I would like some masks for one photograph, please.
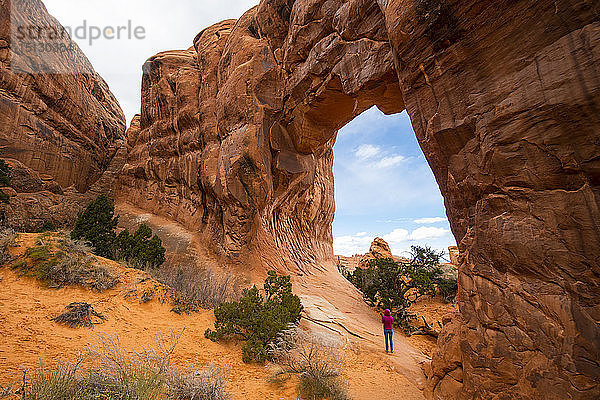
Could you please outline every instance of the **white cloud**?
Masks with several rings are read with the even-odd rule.
[[[381,153],[381,149],[380,147],[368,144],[364,144],[360,146],[359,146],[355,153],[357,158],[361,159],[362,160],[367,160],[372,158],[376,156]]]
[[[388,242],[388,244],[400,243],[408,241],[410,238],[410,234],[408,230],[400,228],[396,229],[395,229],[391,232],[383,236],[384,237],[382,238]]]
[[[396,166],[406,160],[406,158],[400,155],[395,155],[397,156],[385,157],[383,158],[373,165],[376,168],[382,169],[386,168],[390,168]]]
[[[415,242],[423,242],[446,238],[448,243],[452,243],[453,239],[450,234],[450,230],[442,228],[422,226],[415,229],[411,232],[403,228],[397,228],[390,232],[382,236],[382,237],[390,246],[395,255],[401,255],[409,250],[409,244]],[[364,254],[369,250],[373,237],[364,232],[360,232],[353,235],[347,235],[338,237],[334,237],[334,241],[333,245],[335,254],[350,256],[357,254]],[[443,249],[444,245],[439,247]]]
[[[401,155],[391,154],[385,151],[379,146],[368,144],[361,144],[355,151],[355,155],[358,160],[359,166],[364,172],[365,168],[372,170],[373,169],[385,169],[394,167],[407,160],[407,158]]]
[[[335,254],[340,255],[351,256],[357,254],[362,254],[367,253],[369,249],[373,238],[363,235],[357,234],[344,236],[335,237],[333,242],[334,252]]]
[[[442,222],[446,222],[447,220],[446,218],[440,217],[433,217],[431,218],[422,218],[414,220],[415,223],[420,224],[432,224]]]
[[[445,236],[451,232],[447,229],[444,228],[428,227],[423,226],[416,229],[412,232],[410,236],[410,240],[414,241],[418,241],[434,239],[439,238]]]

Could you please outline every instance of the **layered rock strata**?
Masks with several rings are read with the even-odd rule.
[[[68,223],[90,197],[87,193],[99,180],[108,168],[124,141],[125,119],[121,108],[105,82],[94,70],[87,58],[68,36],[57,42],[45,43],[49,45],[61,44],[72,50],[67,53],[56,51],[35,52],[22,46],[44,43],[44,39],[30,42],[18,35],[19,27],[53,27],[59,30],[63,27],[49,14],[40,0],[0,0],[0,157],[7,159],[14,168],[13,188],[17,195],[13,196],[4,214],[9,225],[19,229],[37,229],[45,222],[59,224]]]
[[[459,314],[448,321],[430,369],[428,395],[434,398],[591,398],[599,396],[600,321],[600,188],[600,48],[599,4],[591,1],[504,1],[498,2],[422,0],[264,0],[236,21],[226,21],[200,32],[189,50],[161,53],[145,63],[139,127],[128,134],[129,153],[118,195],[149,211],[175,219],[203,237],[221,261],[268,268],[279,267],[302,275],[333,264],[331,224],[334,213],[332,151],[338,129],[373,104],[388,114],[407,110],[420,144],[444,196],[450,224],[461,251]]]

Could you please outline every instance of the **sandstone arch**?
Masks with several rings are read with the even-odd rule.
[[[428,395],[440,398],[590,398],[599,395],[600,291],[600,190],[599,72],[600,7],[596,2],[510,1],[495,2],[418,0],[265,0],[236,21],[226,21],[200,32],[189,50],[161,53],[145,63],[141,113],[128,132],[129,157],[121,180],[120,196],[145,209],[177,220],[204,237],[214,255],[226,263],[283,267],[302,275],[327,267],[332,255],[331,223],[334,210],[331,168],[333,143],[337,129],[373,103],[387,113],[407,109],[419,141],[444,196],[452,229],[464,255],[460,272],[460,314],[447,324],[428,374]]]

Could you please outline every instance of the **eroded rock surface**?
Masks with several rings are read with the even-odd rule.
[[[394,258],[388,243],[384,240],[380,238],[375,238],[372,243],[370,247],[369,252],[363,255],[360,260],[359,265],[362,267],[366,266],[371,260],[377,259],[390,258]]]
[[[12,187],[16,191],[5,213],[8,225],[18,229],[35,230],[45,223],[64,224],[72,220],[79,210],[91,197],[93,187],[99,188],[99,181],[112,162],[123,143],[125,128],[125,120],[122,110],[103,79],[97,74],[85,56],[75,44],[68,57],[51,51],[38,54],[17,52],[17,43],[12,43],[11,27],[27,27],[34,23],[36,27],[60,27],[59,22],[50,15],[40,0],[0,0],[0,157],[7,159],[14,168]],[[31,72],[16,67],[26,64],[34,66]],[[62,73],[49,73],[50,68],[57,68]],[[73,44],[67,36],[63,44]]]
[[[153,212],[173,218],[205,236],[216,252],[228,260],[280,267],[282,263],[295,271],[304,270],[333,257],[331,226],[334,208],[332,167],[333,157],[332,148],[338,128],[375,103],[386,112],[400,112],[403,107],[381,11],[377,5],[369,2],[295,2],[279,2],[262,2],[236,21],[226,21],[204,30],[195,38],[193,49],[161,53],[151,58],[144,65],[140,130],[127,136],[131,151],[124,172],[122,197]]]
[[[201,235],[220,261],[252,266],[260,271],[275,267],[306,275],[333,264],[331,224],[334,214],[332,151],[338,129],[373,104],[388,114],[408,110],[417,137],[444,196],[450,224],[461,250],[459,315],[449,320],[429,372],[428,396],[435,398],[585,399],[599,397],[600,322],[600,188],[600,27],[598,2],[512,1],[493,2],[422,0],[264,0],[237,20],[220,23],[198,34],[191,49],[161,53],[145,63],[139,127],[128,134],[129,153],[118,195],[142,208],[176,220]]]

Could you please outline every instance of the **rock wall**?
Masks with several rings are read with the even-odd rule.
[[[398,68],[402,91],[415,132],[443,193],[449,220],[464,257],[459,276],[459,314],[442,336],[430,371],[429,392],[434,398],[473,398],[580,399],[600,397],[600,288],[599,284],[600,261],[600,113],[600,3],[587,1],[516,1],[488,2],[466,1],[389,1],[382,4]]]
[[[304,270],[324,260],[333,260],[331,224],[334,210],[332,165],[332,148],[338,129],[364,110],[376,104],[387,113],[403,111],[403,107],[381,10],[375,3],[364,1],[344,4],[340,1],[298,3],[280,1],[261,3],[236,21],[226,21],[204,30],[195,38],[193,49],[161,53],[151,58],[144,65],[140,129],[127,137],[130,153],[124,172],[121,198],[153,212],[175,219],[206,238],[207,245],[228,261]]]
[[[373,104],[388,114],[408,110],[417,137],[444,196],[449,220],[461,251],[459,314],[448,320],[439,342],[439,350],[427,372],[429,398],[535,399],[586,399],[600,396],[600,304],[600,188],[600,4],[588,0],[554,1],[362,0],[264,0],[236,21],[226,21],[200,32],[189,50],[166,52],[153,57],[144,65],[141,114],[128,134],[129,153],[118,196],[146,210],[175,219],[207,239],[206,243],[221,261],[266,268],[279,267],[304,275],[332,262],[331,222],[334,214],[332,151],[338,129]]]
[[[12,188],[16,191],[5,213],[9,225],[19,229],[29,230],[39,228],[45,221],[60,224],[69,222],[90,196],[84,196],[99,180],[108,168],[123,143],[125,135],[125,118],[117,101],[102,78],[97,74],[81,50],[66,37],[61,44],[74,47],[67,57],[57,51],[40,53],[17,51],[16,34],[11,35],[11,27],[28,26],[34,21],[37,27],[61,27],[60,23],[49,14],[40,0],[0,0],[0,157],[7,159],[16,170]],[[24,65],[32,65],[32,70],[16,68]],[[104,190],[113,185],[104,181]]]

